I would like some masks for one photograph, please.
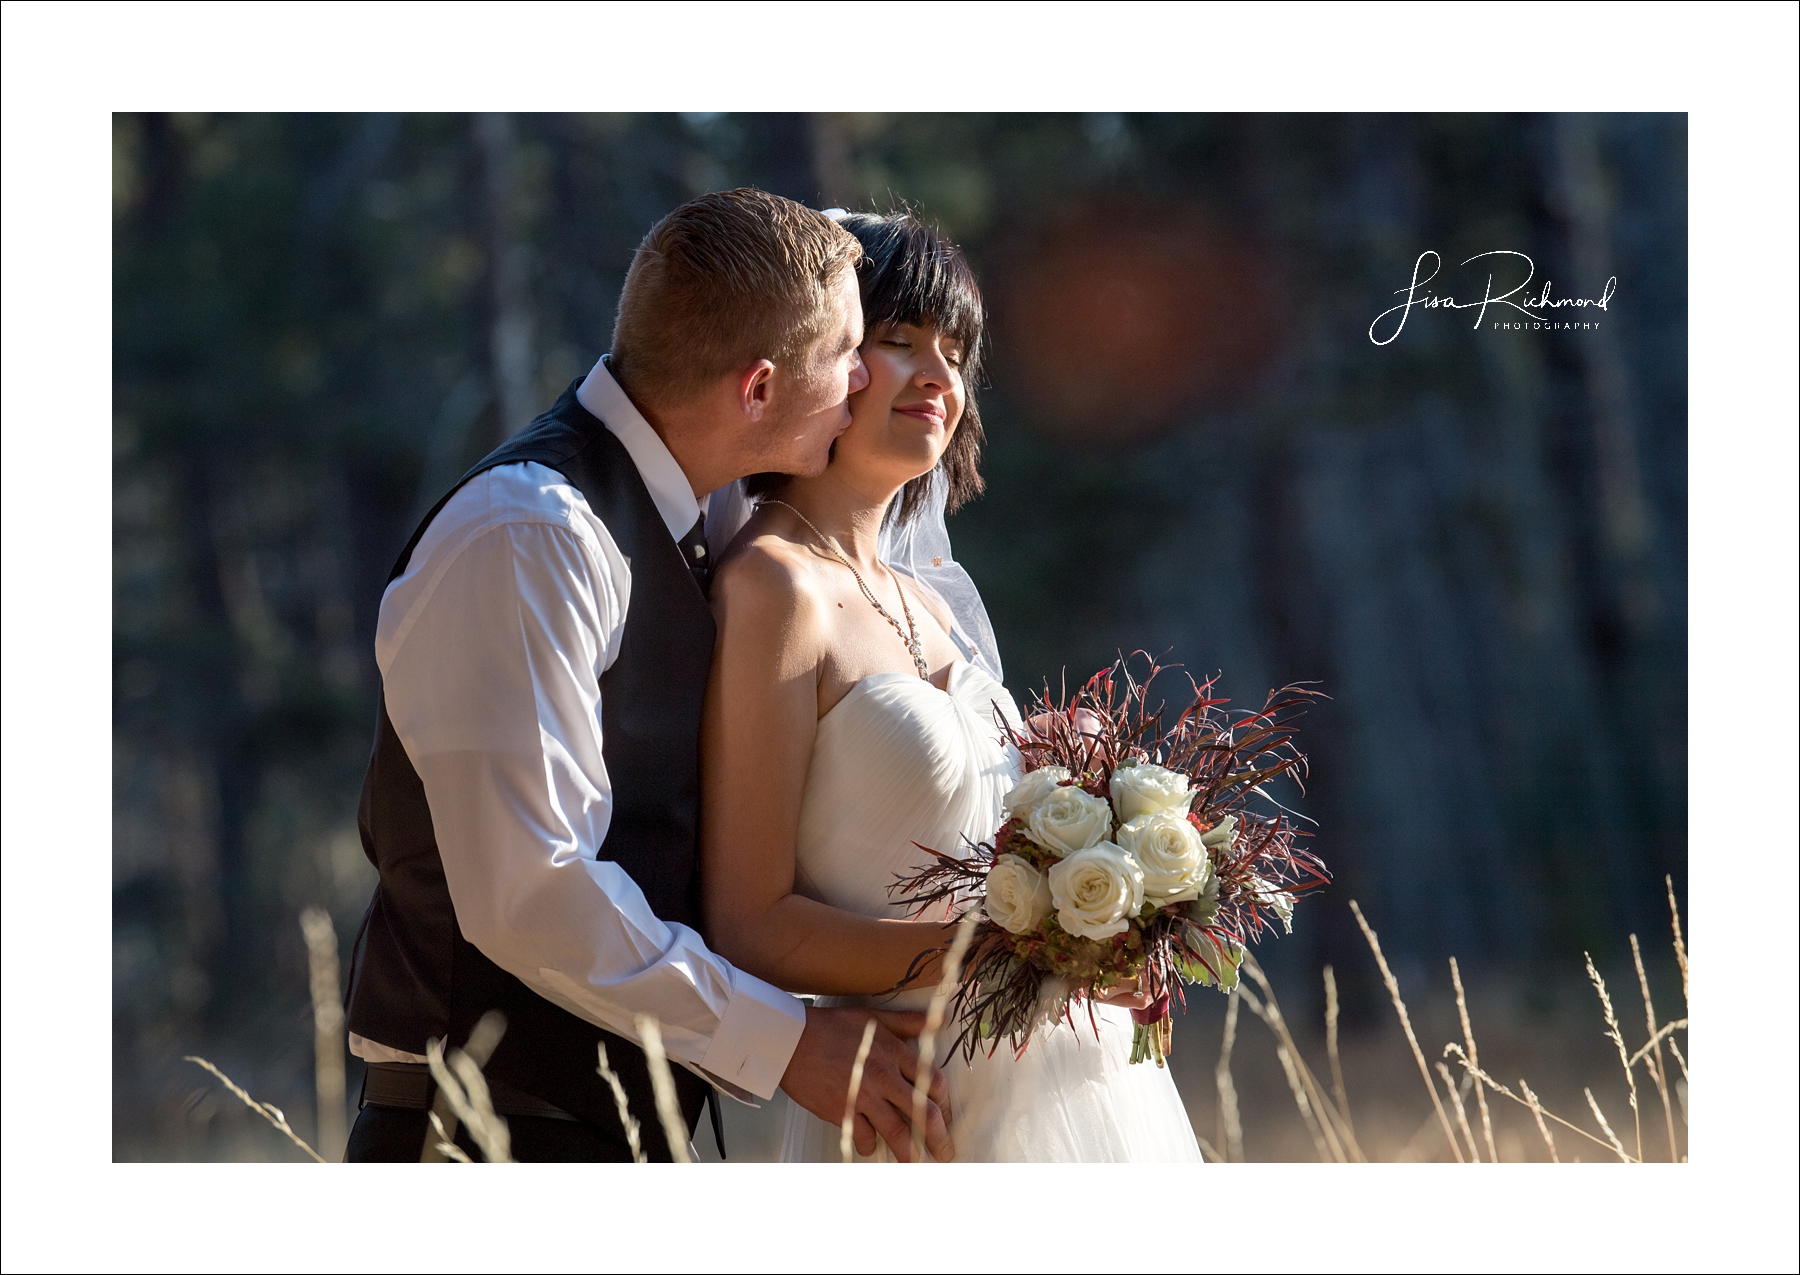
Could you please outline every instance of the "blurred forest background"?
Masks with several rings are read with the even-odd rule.
[[[625,268],[644,230],[691,194],[750,183],[820,206],[912,207],[966,247],[991,304],[988,495],[952,520],[959,554],[985,592],[1015,693],[1145,647],[1222,680],[1239,707],[1285,680],[1316,679],[1331,696],[1307,718],[1308,813],[1337,881],[1299,909],[1297,933],[1259,950],[1292,1020],[1318,1021],[1321,963],[1333,962],[1342,991],[1353,1104],[1412,1068],[1346,900],[1361,901],[1430,1035],[1455,953],[1507,1065],[1599,1072],[1608,1055],[1581,978],[1581,952],[1631,987],[1627,932],[1643,934],[1659,996],[1676,987],[1662,878],[1686,886],[1686,117],[901,115],[128,116],[114,123],[114,1155],[121,1159],[291,1158],[297,1153],[180,1057],[201,1052],[311,1132],[313,1027],[300,909],[328,908],[346,956],[373,882],[353,821],[375,713],[374,622],[386,571],[418,518],[467,465],[528,421],[604,350]],[[1617,292],[1595,331],[1475,330],[1471,312],[1414,311],[1399,339],[1378,348],[1367,333],[1429,249],[1446,263],[1432,290],[1478,299],[1486,271],[1455,264],[1496,248],[1528,253],[1559,298]],[[1239,1045],[1251,1156],[1311,1155],[1266,1043]],[[1222,999],[1203,993],[1180,1024],[1177,1077],[1204,1134]],[[1431,1114],[1414,1076],[1397,1127]],[[765,1146],[752,1119],[738,1154]]]

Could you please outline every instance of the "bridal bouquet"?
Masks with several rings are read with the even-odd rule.
[[[1091,1019],[1096,998],[1133,977],[1152,999],[1149,1008],[1132,1011],[1136,1026],[1131,1062],[1162,1061],[1171,1049],[1171,1008],[1186,983],[1233,989],[1245,946],[1279,923],[1290,933],[1294,896],[1329,879],[1321,860],[1295,844],[1299,832],[1266,789],[1278,777],[1304,775],[1305,759],[1292,742],[1291,721],[1316,692],[1292,685],[1271,693],[1261,711],[1229,713],[1211,693],[1216,682],[1192,682],[1193,701],[1169,728],[1146,701],[1148,685],[1164,670],[1152,661],[1141,681],[1123,658],[1088,681],[1074,696],[1037,695],[1029,732],[1012,736],[1027,771],[1004,800],[1005,823],[963,859],[924,847],[935,861],[892,887],[920,912],[947,903],[954,918],[980,912],[967,966],[953,1005],[965,1058],[1006,1038],[1021,1053],[1038,1025],[1073,1017],[1073,1005],[1085,1002]],[[1248,808],[1254,797],[1273,814]]]

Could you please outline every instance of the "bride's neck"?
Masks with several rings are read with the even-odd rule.
[[[799,511],[820,532],[832,538],[847,556],[860,565],[872,567],[876,564],[881,525],[891,502],[900,488],[877,490],[851,481],[829,469],[825,474],[812,478],[791,478],[772,496]]]

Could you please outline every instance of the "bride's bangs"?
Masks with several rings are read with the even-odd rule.
[[[960,342],[964,346],[963,371],[965,382],[972,382],[979,361],[985,309],[975,278],[960,250],[909,213],[886,216],[853,213],[841,223],[864,244],[864,256],[858,271],[862,287],[865,324],[893,323],[930,326]]]
[[[946,506],[950,513],[986,489],[977,467],[985,434],[974,397],[979,379],[985,313],[979,287],[962,252],[908,212],[889,215],[854,213],[841,217],[839,222],[863,244],[864,256],[858,270],[866,329],[885,322],[932,327],[962,344],[963,416],[937,467],[947,485]],[[903,523],[910,520],[926,500],[934,474],[927,474],[907,484],[888,519]]]

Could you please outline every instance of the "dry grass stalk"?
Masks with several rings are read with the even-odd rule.
[[[1672,876],[1666,875],[1665,880],[1671,912],[1674,949],[1682,976],[1684,1004],[1689,1001],[1689,971],[1687,953],[1682,930],[1679,912],[1672,885]]]
[[[1336,1103],[1326,1096],[1324,1089],[1305,1062],[1304,1057],[1288,1026],[1265,974],[1252,956],[1246,953],[1244,967],[1264,990],[1267,997],[1266,1014],[1259,1013],[1277,1034],[1292,1056],[1300,1080],[1306,1088],[1313,1110],[1320,1113],[1326,1136],[1342,1162],[1366,1162],[1346,1118],[1341,1116]]]
[[[1436,1143],[1442,1132],[1435,1113],[1428,1111],[1410,1137],[1401,1144],[1401,1148],[1392,1158],[1393,1163],[1418,1163],[1430,1161],[1437,1156]]]
[[[1236,1092],[1230,1069],[1230,1061],[1234,1045],[1239,1008],[1239,1000],[1235,989],[1228,997],[1220,1057],[1215,1069],[1215,1080],[1219,1096],[1218,1123],[1218,1140],[1225,1146],[1228,1162],[1244,1162],[1242,1130]]]
[[[1629,1105],[1633,1113],[1637,1158],[1642,1161],[1641,1122],[1635,1075],[1604,980],[1599,974],[1590,956],[1584,952],[1588,972],[1601,1001],[1609,1037],[1615,1042],[1628,1084]]]
[[[1688,1096],[1689,1084],[1686,1074],[1685,1064],[1678,1047],[1671,1037],[1669,1044],[1671,1050],[1683,1067],[1683,1078],[1675,1083],[1675,1089],[1679,1102],[1685,1129],[1689,1122],[1688,1105]],[[1681,1163],[1688,1163],[1688,1157],[1684,1153]]]
[[[680,1111],[672,1075],[662,1041],[659,1021],[650,1015],[636,1015],[635,1024],[646,1057],[657,1111],[674,1163],[693,1163],[689,1148],[689,1132]]]
[[[504,1031],[504,1017],[492,1010],[481,1018],[464,1049],[452,1049],[446,1058],[442,1039],[428,1039],[426,1054],[431,1073],[438,1086],[438,1094],[469,1133],[488,1163],[511,1163],[509,1125],[495,1111],[481,1067]],[[443,1155],[442,1146],[452,1145],[456,1126],[439,1114],[434,1103],[432,1123],[441,1140],[431,1148]],[[478,1062],[470,1047],[478,1048],[482,1056]]]
[[[1478,1051],[1473,1036],[1471,1023],[1457,960],[1452,956],[1449,961],[1460,1021],[1470,1062],[1473,1066],[1479,1067]],[[1475,1089],[1482,1126],[1490,1163],[1499,1163],[1484,1086],[1477,1085]]]
[[[1682,1071],[1683,1081],[1688,1082],[1689,1078],[1687,1065],[1676,1041],[1671,1034],[1668,1041],[1670,1049],[1677,1061]],[[1687,1019],[1682,1019],[1676,1024],[1670,1024],[1671,1028],[1677,1025],[1684,1028],[1687,1026]],[[1686,1119],[1684,1099],[1684,1123]]]
[[[1645,1059],[1653,1049],[1658,1047],[1666,1040],[1672,1050],[1679,1049],[1672,1037],[1673,1031],[1687,1029],[1689,1020],[1682,1018],[1662,1025],[1648,1043],[1635,1052],[1631,1057],[1631,1062],[1634,1066]]]
[[[939,982],[928,1005],[925,1025],[918,1042],[919,1058],[912,1103],[912,1149],[915,1162],[925,1161],[925,1124],[929,1085],[934,1068],[936,1035],[943,1022],[947,1005],[956,991],[963,961],[975,931],[983,916],[979,909],[971,909],[960,922],[949,950],[945,957]]]
[[[311,996],[314,1014],[315,1044],[316,1136],[319,1147],[333,1155],[340,1155],[347,1142],[346,1085],[345,1071],[346,1029],[340,989],[340,963],[337,936],[329,914],[323,908],[309,907],[298,917],[308,949]]]
[[[1321,1121],[1314,1115],[1308,1095],[1296,1072],[1295,1061],[1286,1046],[1277,1043],[1277,1055],[1303,1120],[1314,1142],[1316,1153],[1321,1163],[1346,1163],[1341,1147],[1330,1143],[1322,1131]]]
[[[506,1017],[497,1010],[492,1010],[479,1019],[463,1044],[463,1050],[478,1068],[484,1068],[506,1031]],[[450,1104],[450,1094],[437,1089],[437,1097],[432,1102],[432,1114],[437,1116],[436,1124],[446,1132],[443,1141],[453,1145],[457,1126],[457,1114]],[[427,1133],[424,1146],[419,1153],[419,1163],[443,1163],[445,1157],[437,1148],[437,1139]]]
[[[1461,1131],[1469,1151],[1471,1162],[1480,1164],[1480,1158],[1471,1127],[1467,1119],[1466,1110],[1455,1080],[1448,1068],[1442,1061],[1438,1061],[1435,1066],[1443,1082],[1456,1117],[1457,1126]],[[1481,1089],[1477,1086],[1478,1094]]]
[[[1318,1120],[1313,1113],[1307,1094],[1296,1073],[1294,1061],[1287,1048],[1278,1038],[1276,1046],[1277,1056],[1282,1067],[1302,1119],[1314,1143],[1317,1155],[1321,1163],[1342,1162],[1341,1152],[1335,1154],[1324,1138]],[[1246,989],[1239,989],[1254,1012],[1260,1008],[1253,995]]]
[[[1480,1069],[1472,1067],[1461,1047],[1452,1043],[1445,1046],[1444,1056],[1457,1055],[1465,1071],[1497,1093],[1507,1097],[1519,1105],[1528,1107],[1584,1138],[1608,1150],[1612,1149],[1608,1144],[1580,1127],[1544,1109],[1534,1096],[1530,1101],[1515,1094],[1508,1088]]]
[[[1226,1162],[1212,1145],[1207,1140],[1196,1133],[1196,1141],[1202,1153],[1203,1162],[1222,1163]]]
[[[1334,1103],[1346,1133],[1354,1143],[1354,1135],[1342,1072],[1339,1048],[1339,1002],[1333,967],[1328,963],[1322,968],[1326,1003],[1325,1011],[1328,1061],[1332,1074]]]
[[[1333,1124],[1333,1111],[1309,1070],[1285,1022],[1266,977],[1247,952],[1242,966],[1261,986],[1269,999],[1266,1005],[1246,988],[1240,988],[1246,1004],[1268,1026],[1277,1038],[1277,1052],[1300,1112],[1313,1138],[1322,1162],[1348,1162],[1350,1158]]]
[[[197,1064],[215,1076],[246,1105],[256,1112],[286,1136],[297,1146],[319,1163],[326,1163],[323,1157],[293,1131],[281,1110],[271,1104],[259,1103],[215,1066],[205,1059],[197,1056],[184,1056],[184,1060]]]
[[[1671,1106],[1655,1012],[1637,937],[1634,932],[1629,938],[1645,1009],[1647,1028],[1650,1038],[1645,1048],[1654,1051],[1646,1061],[1646,1067],[1657,1087],[1664,1112],[1671,1164],[1679,1161]],[[1645,1052],[1641,1049],[1634,1059],[1643,1057]]]
[[[1531,1110],[1541,1135],[1548,1149],[1552,1163],[1560,1163],[1560,1161],[1552,1135],[1545,1122],[1543,1109],[1527,1083],[1521,1078],[1520,1087]]]
[[[1584,1088],[1584,1093],[1591,1110],[1610,1142],[1613,1149],[1623,1163],[1632,1163],[1632,1158],[1628,1156],[1620,1141],[1605,1118],[1590,1089]]]
[[[470,1156],[450,1140],[452,1136],[446,1129],[444,1123],[435,1110],[429,1113],[429,1121],[437,1136],[435,1147],[439,1154],[449,1161],[468,1164],[473,1162]]]
[[[852,1067],[840,1132],[840,1150],[843,1163],[852,1163],[855,1157],[854,1138],[854,1126],[856,1106],[866,1062],[872,1047],[877,1025],[874,1019],[870,1018],[865,1027]]]
[[[637,1119],[630,1114],[627,1096],[620,1078],[610,1067],[605,1043],[597,1042],[598,1073],[610,1087],[634,1163],[647,1163],[647,1158],[641,1148],[641,1128]]]
[[[440,1086],[432,1107],[432,1114],[438,1118],[433,1123],[444,1133],[441,1141],[428,1132],[420,1156],[421,1163],[439,1163],[447,1159],[439,1149],[440,1142],[454,1145],[453,1140],[459,1125],[459,1116],[453,1106],[451,1095]],[[505,1017],[497,1011],[490,1011],[478,1021],[461,1050],[473,1063],[477,1070],[485,1066],[505,1032]],[[485,1093],[485,1079],[481,1082]]]
[[[1373,951],[1385,984],[1396,1009],[1422,1078],[1430,1095],[1445,1137],[1457,1162],[1463,1163],[1463,1156],[1439,1097],[1424,1055],[1418,1043],[1397,982],[1389,967],[1381,950],[1377,936],[1365,919],[1356,900],[1351,900],[1349,906]]]

